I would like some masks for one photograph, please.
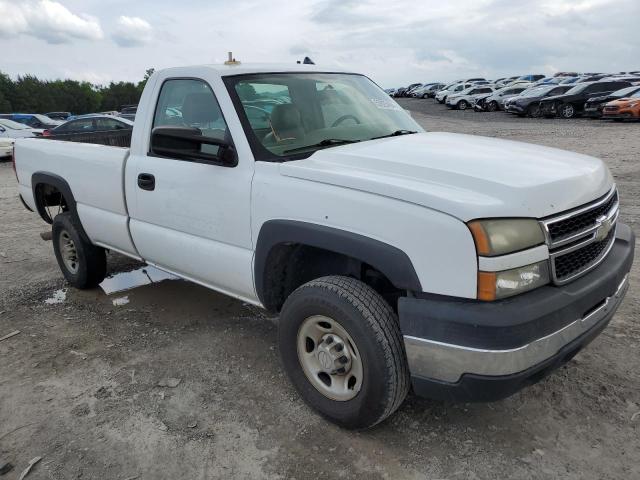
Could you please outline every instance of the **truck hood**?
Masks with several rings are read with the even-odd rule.
[[[613,184],[609,171],[600,159],[566,151],[524,143],[469,135],[435,132],[414,134],[340,146],[317,151],[307,159],[281,163],[280,170],[282,175],[376,194],[420,205],[449,214],[465,221],[477,218],[502,217],[528,217],[541,218],[585,204],[607,193]]]

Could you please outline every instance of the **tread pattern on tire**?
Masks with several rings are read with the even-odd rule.
[[[386,301],[373,289],[361,281],[346,276],[328,276],[313,280],[299,287],[300,291],[307,288],[323,288],[331,291],[351,304],[358,310],[374,333],[384,355],[386,361],[388,373],[388,396],[384,410],[380,417],[368,426],[372,427],[381,422],[398,409],[406,397],[410,387],[410,380],[404,345],[396,315]]]
[[[55,232],[56,225],[60,223],[62,228],[69,228],[64,224],[68,222],[79,238],[80,244],[75,248],[82,248],[87,265],[87,278],[80,284],[74,286],[81,289],[93,288],[99,285],[106,276],[106,257],[104,249],[88,243],[82,240],[81,232],[82,228],[72,214],[68,212],[64,212],[55,216],[52,228]]]

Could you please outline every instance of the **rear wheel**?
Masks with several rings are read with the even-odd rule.
[[[409,390],[409,375],[402,338],[395,313],[379,294],[362,282],[348,277],[330,276],[311,281],[295,290],[286,301],[279,319],[279,348],[284,367],[292,383],[306,402],[329,420],[343,427],[359,429],[372,427],[389,416],[401,405]]]
[[[575,107],[571,104],[566,103],[568,104],[563,104],[559,107],[558,112],[559,116],[562,118],[569,119],[575,117],[576,113]]]
[[[81,228],[70,212],[64,212],[54,217],[52,228],[52,237],[55,256],[62,272],[68,282],[74,287],[81,289],[95,288],[106,276],[106,255],[104,249],[93,245],[82,238]]]

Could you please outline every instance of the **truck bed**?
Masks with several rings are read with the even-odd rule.
[[[66,141],[86,143],[129,148],[131,143],[132,130],[130,128],[129,130],[80,133],[63,134],[53,135],[46,137],[41,137],[44,139]]]
[[[50,174],[64,180],[68,185],[74,196],[81,221],[93,243],[100,245],[111,245],[125,252],[135,254],[135,249],[130,240],[127,224],[128,218],[124,188],[124,167],[129,154],[129,148],[86,143],[63,141],[55,139],[47,140],[33,138],[16,140],[15,149],[16,166],[20,194],[29,207],[36,211],[32,182],[33,173]]]

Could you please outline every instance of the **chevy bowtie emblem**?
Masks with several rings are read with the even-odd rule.
[[[613,226],[612,219],[607,217],[603,215],[596,219],[597,230],[596,228],[595,239],[597,241],[601,241],[605,239],[609,233]]]

